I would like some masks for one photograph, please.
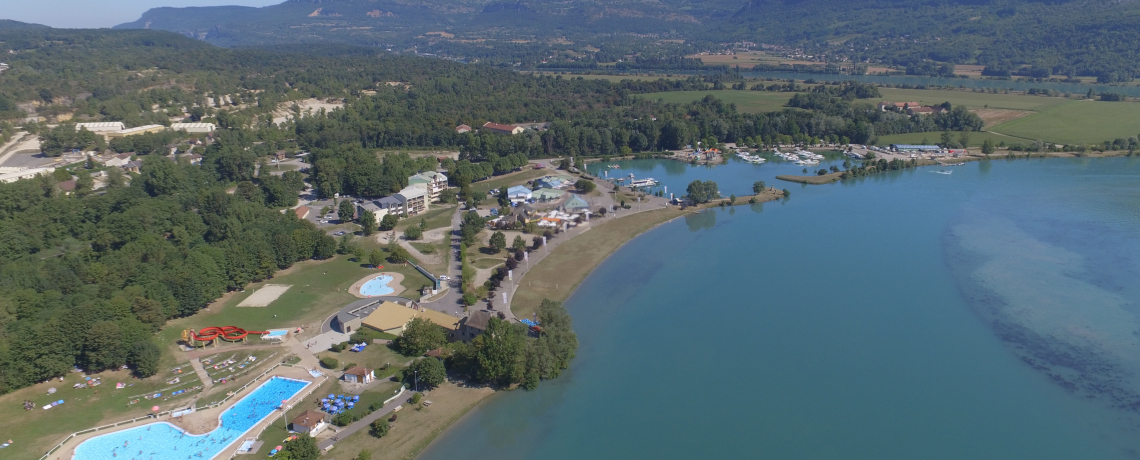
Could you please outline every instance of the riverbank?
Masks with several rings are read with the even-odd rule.
[[[520,282],[520,286],[512,298],[510,307],[515,316],[521,318],[529,318],[543,299],[565,301],[586,277],[602,262],[627,242],[651,229],[677,218],[710,207],[717,206],[728,200],[719,200],[700,206],[682,209],[675,206],[637,213],[606,222],[562,244],[527,273]],[[769,190],[755,197],[758,202],[773,201],[784,197],[781,192]],[[747,204],[747,197],[738,197],[736,203]]]

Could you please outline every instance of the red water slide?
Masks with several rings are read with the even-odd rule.
[[[249,334],[267,334],[269,331],[247,331],[241,328],[233,326],[226,326],[222,327],[205,327],[196,334],[191,331],[190,334],[191,338],[197,341],[208,342],[220,337],[225,340],[230,341],[236,341],[244,339]]]

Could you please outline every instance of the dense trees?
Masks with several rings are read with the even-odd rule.
[[[0,297],[0,347],[0,391],[7,391],[63,374],[76,365],[91,372],[129,364],[139,376],[153,375],[158,369],[160,349],[149,339],[167,319],[193,314],[225,292],[266,278],[298,261],[331,256],[337,243],[311,224],[273,210],[249,194],[227,193],[216,162],[220,146],[208,151],[203,166],[182,165],[159,156],[146,156],[140,173],[128,187],[110,185],[104,194],[53,196],[51,178],[0,184],[0,284],[4,286]]]
[[[449,359],[449,367],[458,373],[477,380],[498,385],[520,384],[529,389],[535,388],[541,379],[556,378],[575,356],[578,345],[577,338],[573,331],[571,318],[561,303],[545,299],[537,310],[537,319],[542,326],[542,331],[536,335],[528,333],[527,328],[520,324],[513,324],[495,317],[491,318],[487,329],[469,344],[459,346],[456,351]]]
[[[445,381],[446,377],[446,370],[443,361],[430,357],[417,360],[410,366],[403,370],[403,380],[408,387],[420,391],[437,387]]]
[[[421,355],[427,351],[438,347],[442,345],[446,342],[446,335],[441,327],[426,319],[420,318],[414,318],[407,324],[403,333],[395,340],[395,344],[404,355],[413,356]]]
[[[686,189],[687,195],[694,203],[699,204],[706,203],[714,199],[718,199],[720,196],[717,183],[713,181],[707,181],[695,180],[690,183]]]

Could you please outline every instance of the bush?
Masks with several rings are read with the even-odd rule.
[[[330,347],[330,351],[336,352],[340,352],[348,348],[348,344],[347,342],[343,342],[341,343],[335,344]]]
[[[381,438],[389,433],[390,428],[388,420],[381,418],[373,422],[370,426],[372,435],[378,438]],[[394,413],[390,420],[394,421],[396,417]]]
[[[422,400],[422,393],[418,392],[414,393],[411,399],[411,403],[414,404],[419,404]]]
[[[422,236],[422,228],[419,226],[409,226],[404,232],[405,238],[409,240],[419,240]]]
[[[580,193],[588,193],[594,191],[597,185],[592,181],[584,178],[578,180],[575,184],[575,189]]]
[[[333,369],[337,368],[339,363],[337,359],[330,357],[324,357],[319,360],[321,366],[327,369]]]
[[[418,381],[419,388],[433,388],[443,383],[446,378],[446,370],[442,361],[434,358],[426,358],[418,360],[408,367],[403,370],[403,380],[414,388]]]

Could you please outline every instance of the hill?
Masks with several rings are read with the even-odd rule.
[[[582,0],[562,2],[471,0],[293,0],[264,8],[228,7],[157,8],[118,28],[147,28],[173,31],[222,46],[260,46],[283,43],[340,42],[528,67],[557,62],[559,67],[580,67],[601,64],[640,62],[640,67],[686,68],[675,58],[696,51],[723,49],[729,43],[751,42],[772,45],[806,56],[825,56],[829,62],[876,62],[905,67],[910,74],[940,75],[952,73],[952,64],[978,64],[987,66],[987,75],[1095,76],[1102,82],[1125,81],[1140,73],[1140,29],[1133,27],[1140,19],[1140,3],[1108,0],[950,0],[934,2],[921,0],[664,0],[659,2]]]

